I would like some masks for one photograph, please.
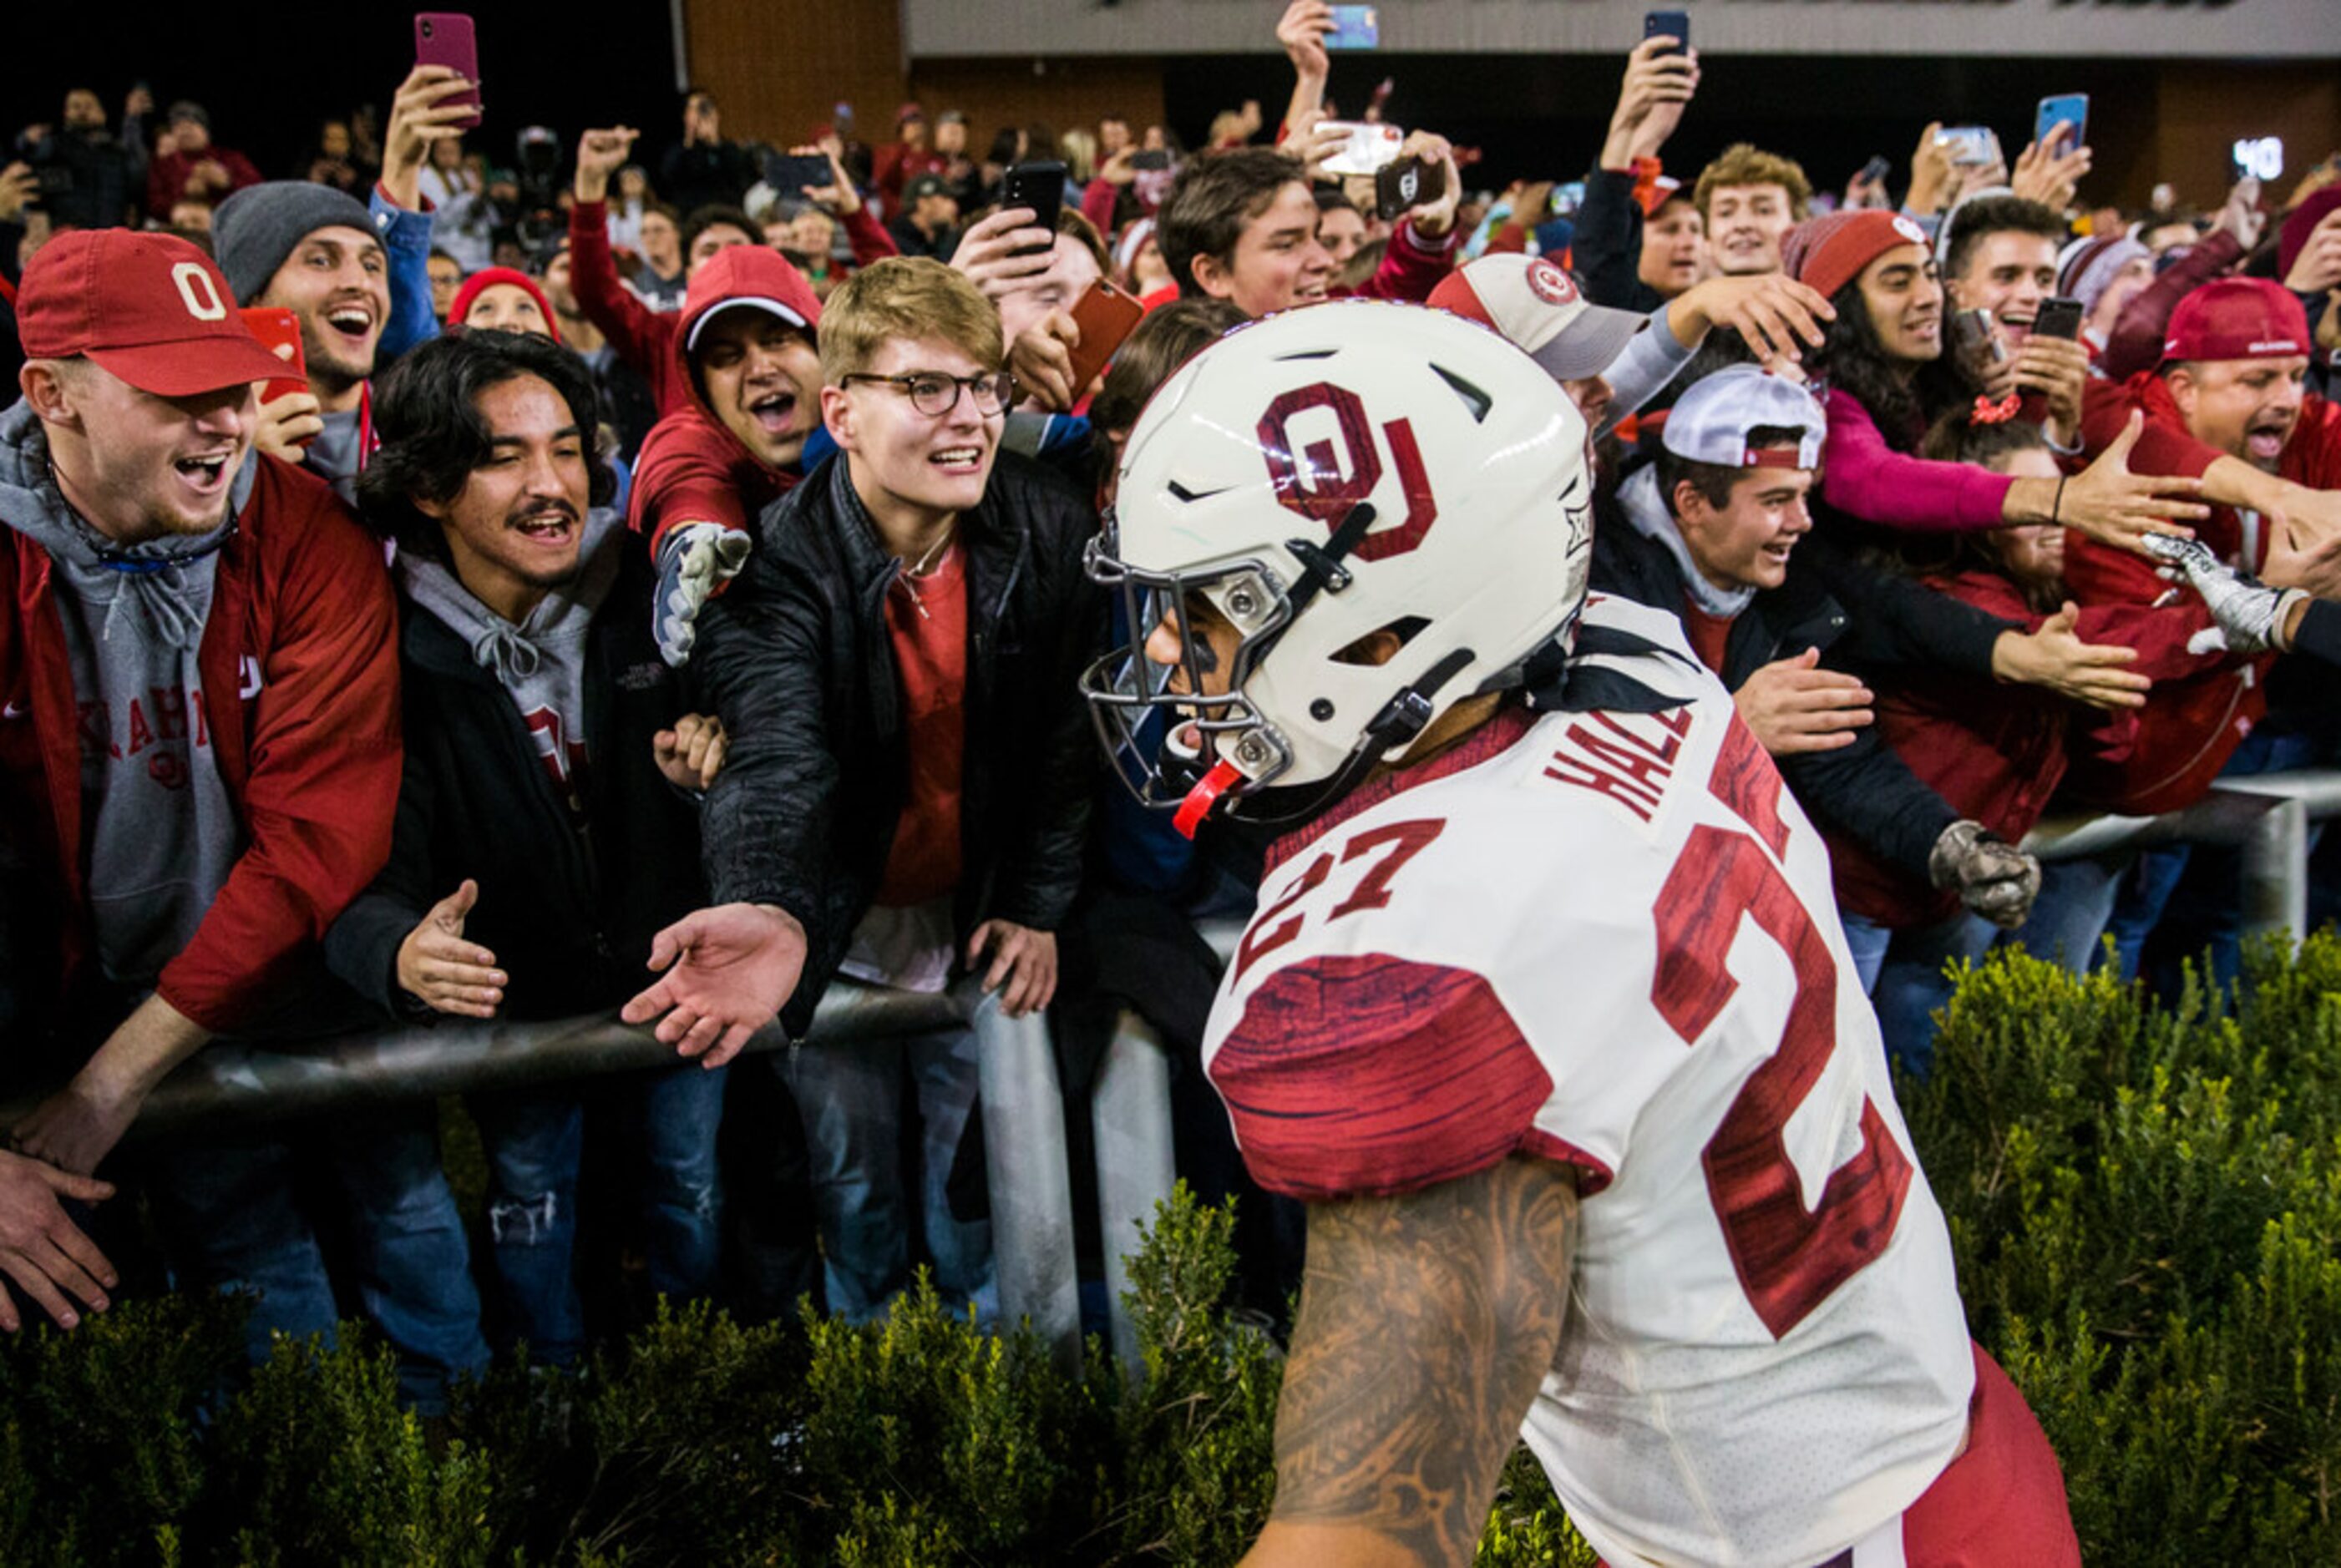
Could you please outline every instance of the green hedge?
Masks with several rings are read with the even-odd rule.
[[[1132,1275],[1148,1376],[1133,1388],[1093,1344],[1079,1376],[1059,1372],[1030,1336],[981,1336],[921,1291],[879,1325],[822,1319],[748,1328],[700,1307],[670,1313],[575,1377],[513,1367],[463,1393],[443,1425],[400,1413],[386,1350],[281,1345],[270,1364],[239,1378],[236,1305],[180,1297],[124,1305],[68,1336],[34,1330],[0,1350],[0,1563],[550,1564],[593,1568],[706,1562],[901,1568],[935,1564],[1228,1564],[1240,1554],[1268,1508],[1278,1350],[1220,1309],[1231,1263],[1229,1216],[1180,1196],[1163,1213]],[[2341,1560],[2332,1513],[2341,1459],[2341,945],[2321,937],[2293,954],[2257,951],[2237,1008],[2201,994],[2166,1012],[2106,978],[2081,980],[2018,957],[1968,977],[1948,1011],[1934,1079],[1902,1091],[1914,1135],[1950,1219],[1972,1325],[2026,1391],[2062,1457],[2090,1562],[2310,1563]],[[1515,1454],[1478,1558],[1481,1568],[1592,1563],[1525,1451]]]

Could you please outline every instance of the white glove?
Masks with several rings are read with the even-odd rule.
[[[1961,819],[1946,828],[1930,852],[1928,870],[1934,887],[1957,892],[1965,907],[2003,929],[2015,929],[2025,922],[2040,885],[2040,868],[2035,858],[2000,839],[1975,820]]]
[[[2200,596],[2231,651],[2241,654],[2284,650],[2280,630],[2295,603],[2309,596],[2300,589],[2276,590],[2222,564],[2204,542],[2151,531],[2143,537],[2145,550],[2175,567]]]
[[[662,541],[654,608],[654,635],[662,659],[677,669],[687,663],[696,637],[696,618],[716,589],[740,572],[751,552],[751,540],[745,532],[709,521],[690,521],[674,526]]]

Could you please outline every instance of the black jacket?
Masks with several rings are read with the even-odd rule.
[[[380,875],[327,930],[325,954],[334,973],[385,1012],[420,1017],[395,981],[396,948],[430,908],[473,877],[481,889],[463,934],[492,950],[509,978],[503,1017],[558,1017],[614,1007],[654,978],[645,965],[653,934],[706,902],[700,869],[697,807],[656,769],[652,737],[690,710],[676,673],[661,660],[652,632],[652,566],[630,535],[612,541],[623,557],[619,575],[587,635],[585,829],[580,833],[510,695],[437,616],[402,600],[401,643],[405,759],[390,859]]]
[[[900,683],[882,606],[899,568],[851,495],[845,454],[835,455],[762,513],[749,565],[703,616],[694,665],[732,739],[725,769],[707,798],[703,818],[706,874],[713,901],[774,903],[803,922],[811,948],[802,979],[782,1018],[799,1036],[876,895],[905,798],[908,761]],[[1076,896],[1096,765],[1078,676],[1101,640],[1103,597],[1084,577],[1081,556],[1096,518],[1079,492],[1030,460],[1001,451],[981,502],[958,522],[967,569],[969,646],[961,810],[962,871],[956,906],[961,933],[992,917],[1053,932]]]
[[[1585,196],[1577,215],[1569,255],[1586,297],[1594,303],[1646,313],[1657,309],[1663,299],[1639,276],[1644,217],[1632,194],[1636,177],[1630,173],[1597,168],[1587,174]]]
[[[2023,629],[1914,583],[1862,567],[1852,556],[1808,531],[1797,544],[1784,585],[1758,593],[1728,632],[1720,680],[1734,692],[1761,666],[1818,648],[1824,666],[1872,668],[1920,665],[1989,676],[1991,646],[2001,631]],[[1874,725],[1856,731],[1855,742],[1837,750],[1778,757],[1776,764],[1800,804],[1816,818],[1925,881],[1932,847],[1957,814],[1879,739]],[[1687,588],[1676,559],[1663,546],[1639,532],[1611,501],[1597,518],[1591,588],[1681,616]],[[1847,614],[1844,601],[1864,607],[1858,619]]]

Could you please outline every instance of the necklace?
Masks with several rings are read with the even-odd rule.
[[[931,616],[924,605],[914,580],[928,577],[940,566],[955,537],[955,524],[945,531],[916,563],[906,565],[896,580],[908,595],[912,605],[921,620],[931,620]]]

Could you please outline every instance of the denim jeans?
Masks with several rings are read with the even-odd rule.
[[[440,1166],[433,1108],[428,1105],[328,1123],[314,1144],[349,1211],[354,1279],[361,1307],[399,1353],[401,1397],[424,1414],[443,1410],[446,1384],[453,1376],[483,1372],[489,1362],[463,1225]],[[244,1289],[257,1296],[246,1344],[255,1359],[265,1356],[272,1330],[297,1337],[331,1334],[339,1313],[314,1227],[296,1200],[298,1156],[286,1142],[257,1137],[177,1143],[152,1156],[152,1196],[182,1282],[198,1288]]]
[[[475,1096],[468,1106],[480,1132],[488,1167],[486,1217],[494,1299],[490,1317],[500,1353],[525,1341],[534,1364],[572,1366],[583,1351],[585,1337],[583,1305],[575,1276],[578,1184],[583,1155],[583,1108],[574,1095],[526,1093]]]
[[[718,1174],[717,1140],[730,1067],[710,1070],[693,1064],[653,1073],[641,1081],[639,1114],[645,1168],[643,1177],[649,1282],[653,1292],[681,1300],[709,1295],[716,1286],[722,1236],[722,1194]]]
[[[1888,1055],[1916,1077],[1923,1077],[1931,1068],[1936,1032],[1932,1013],[1948,1001],[1954,985],[1944,970],[1953,960],[1977,961],[1990,948],[1997,928],[1965,908],[1944,919],[1928,926],[1896,929],[1878,926],[1849,913],[1843,917],[1848,942],[1876,1010]]]
[[[954,1308],[972,1302],[987,1324],[998,1314],[989,1221],[955,1218],[946,1191],[952,1165],[977,1110],[978,1070],[973,1030],[954,1028],[921,1036],[830,1047],[808,1044],[784,1052],[780,1064],[802,1117],[823,1251],[828,1307],[858,1323],[876,1318],[911,1281],[913,1226],[921,1231],[939,1293]],[[915,1213],[904,1176],[909,1131],[902,1121],[906,1090],[918,1111]]]

